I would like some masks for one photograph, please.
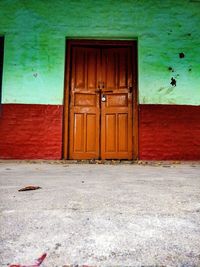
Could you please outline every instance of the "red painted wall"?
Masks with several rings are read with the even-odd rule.
[[[200,160],[200,106],[192,106],[170,105],[140,105],[139,134],[139,153],[140,159],[145,160]]]
[[[37,105],[15,104],[5,104],[1,106],[0,117],[0,159],[62,159],[62,122],[63,106],[59,105]],[[200,160],[200,106],[159,105],[140,105],[139,126],[139,158],[142,160]]]
[[[0,118],[0,158],[3,159],[61,159],[62,151],[62,118],[63,106],[59,105],[37,105],[15,104],[5,104],[1,105]]]

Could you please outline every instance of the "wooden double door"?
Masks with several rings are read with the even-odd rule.
[[[69,86],[69,159],[133,159],[133,79],[133,47],[127,45],[123,46],[89,45],[74,45],[71,49],[70,81]]]

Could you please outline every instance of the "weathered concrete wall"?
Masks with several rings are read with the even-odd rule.
[[[0,34],[5,35],[5,54],[3,80],[3,103],[63,104],[65,46],[65,38],[134,39],[138,39],[138,52],[139,100],[141,104],[177,104],[200,105],[200,32],[200,0],[194,0],[126,0],[122,1],[104,0],[47,0],[0,0]],[[172,76],[176,81],[176,87],[170,84]],[[178,53],[184,53],[184,57],[180,58]]]

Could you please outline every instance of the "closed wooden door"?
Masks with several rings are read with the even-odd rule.
[[[133,130],[132,123],[132,81],[131,48],[127,47],[121,48],[106,48],[102,50],[102,79],[104,83],[104,89],[101,96],[102,97],[101,106],[101,155],[102,159],[132,159],[133,155],[132,134]]]
[[[98,87],[98,82],[100,79],[100,50],[96,48],[74,47],[72,50],[72,67],[71,83],[70,106],[70,151],[69,155],[71,159],[98,159],[99,157],[100,116],[100,95],[96,91]]]
[[[132,52],[131,47],[114,47],[98,46],[94,47],[78,46],[72,48],[71,72],[70,93],[70,126],[69,155],[70,159],[133,159],[133,149],[132,140],[133,136],[132,117],[132,63]]]

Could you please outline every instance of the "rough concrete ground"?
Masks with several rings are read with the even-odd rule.
[[[101,165],[87,164],[81,165],[65,164],[0,162],[0,196],[1,200],[0,233],[0,266],[4,267],[11,263],[31,264],[35,258],[39,257],[43,252],[47,252],[47,257],[42,266],[47,267],[53,267],[71,264],[82,264],[106,266],[151,266],[200,266],[200,164],[192,164],[143,166],[137,165]],[[38,185],[43,188],[35,191],[17,192],[20,188],[27,185]]]

